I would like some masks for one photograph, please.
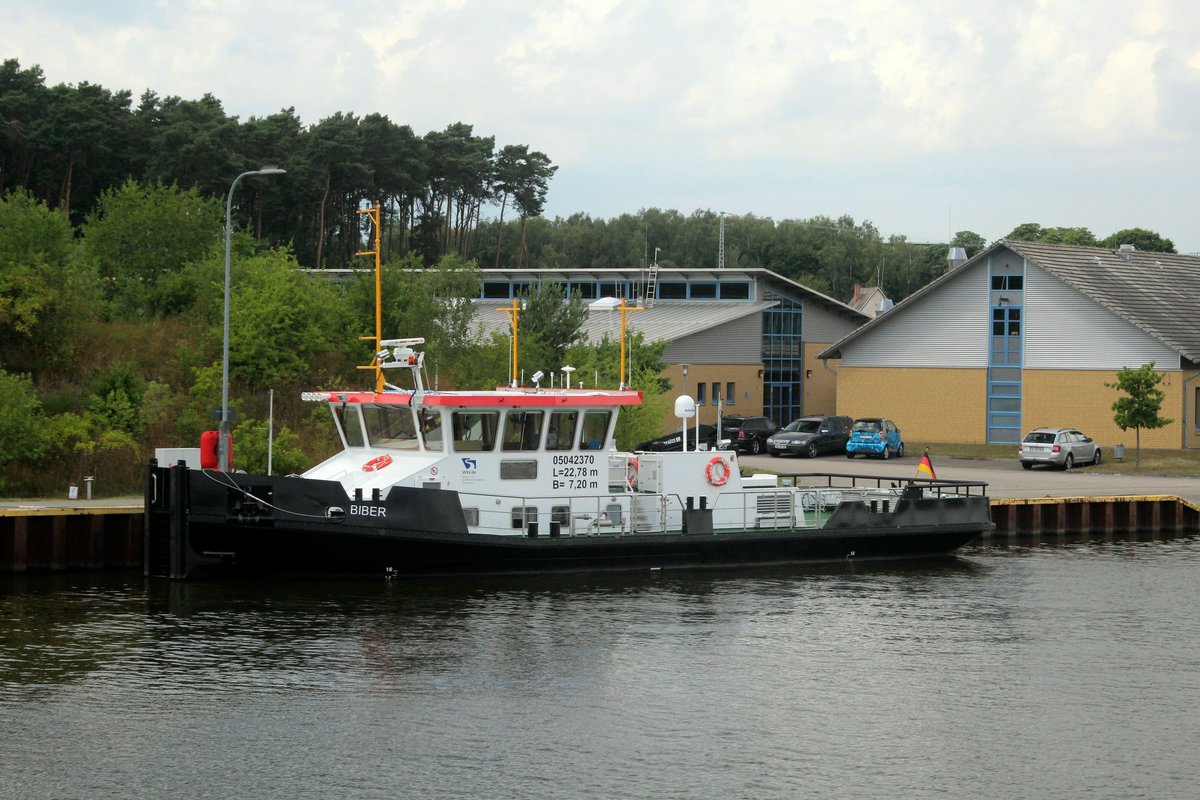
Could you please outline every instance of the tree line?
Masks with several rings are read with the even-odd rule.
[[[485,206],[513,212],[518,233],[515,257],[520,260],[520,232],[528,218],[542,213],[550,180],[557,168],[545,154],[521,143],[496,147],[495,137],[478,135],[470,124],[457,122],[423,136],[377,112],[360,117],[341,111],[306,127],[292,108],[242,121],[226,113],[220,100],[207,93],[197,101],[146,91],[135,105],[130,90],[112,90],[90,83],[47,87],[40,67],[23,68],[11,58],[0,65],[0,195],[21,187],[50,208],[65,211],[74,224],[81,225],[105,191],[132,179],[144,185],[159,183],[195,190],[203,197],[224,197],[234,176],[269,164],[287,169],[286,180],[256,181],[233,199],[238,220],[269,244],[292,246],[301,265],[320,268],[353,267],[363,231],[358,211],[365,202],[380,205],[389,253],[403,257],[416,252],[429,264],[450,253],[470,258],[496,245],[479,238]]]

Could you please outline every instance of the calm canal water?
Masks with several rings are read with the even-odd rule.
[[[957,559],[900,566],[849,566],[604,577],[411,582],[172,583],[125,574],[0,577],[0,798],[44,798],[709,798],[1178,798],[1194,796],[1200,777],[1200,538],[967,548]]]

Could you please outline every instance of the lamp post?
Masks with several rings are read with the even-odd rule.
[[[230,467],[230,441],[228,396],[229,382],[230,299],[231,227],[231,208],[233,194],[239,182],[247,176],[285,174],[285,170],[277,167],[265,166],[257,170],[246,171],[237,176],[232,183],[227,197],[225,227],[225,255],[222,379],[222,399],[218,441],[218,468],[223,472],[228,472]]]

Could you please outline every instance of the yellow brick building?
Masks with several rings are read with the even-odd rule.
[[[822,359],[841,359],[836,370],[837,413],[853,416],[886,416],[894,419],[909,441],[1015,444],[1031,428],[1068,426],[1081,429],[1110,451],[1114,444],[1134,445],[1135,430],[1122,431],[1115,423],[1112,403],[1123,394],[1111,387],[1119,370],[1154,363],[1166,395],[1160,415],[1173,421],[1161,429],[1140,431],[1143,448],[1188,448],[1200,446],[1200,257],[1138,251],[1127,245],[1116,250],[1000,240],[817,355]]]

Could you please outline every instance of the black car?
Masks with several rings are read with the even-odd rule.
[[[767,451],[771,456],[790,455],[802,455],[813,457],[826,452],[844,453],[847,441],[850,437],[851,418],[847,416],[812,416],[798,418],[774,433],[767,440]]]
[[[780,428],[773,420],[763,416],[751,416],[745,417],[727,416],[722,419],[722,434],[724,438],[731,440],[733,448],[740,452],[759,454],[765,450],[767,439]]]

